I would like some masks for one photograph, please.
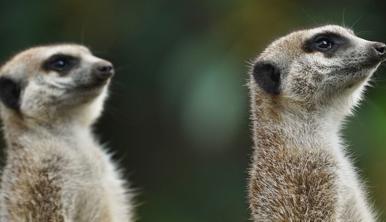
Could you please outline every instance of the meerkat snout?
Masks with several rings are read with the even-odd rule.
[[[102,61],[95,64],[95,71],[94,71],[97,78],[98,78],[101,80],[105,80],[111,78],[114,74],[114,68],[112,64],[110,62],[106,61]]]
[[[378,56],[383,59],[385,59],[385,53],[386,45],[384,43],[376,42],[373,44],[373,48]]]

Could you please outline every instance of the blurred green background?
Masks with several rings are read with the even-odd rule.
[[[159,221],[176,222],[219,221],[223,222],[248,221],[246,193],[247,169],[251,154],[251,143],[248,116],[248,101],[246,83],[247,61],[251,59],[273,39],[295,29],[330,23],[352,26],[359,36],[373,40],[386,42],[386,1],[312,1],[308,0],[290,1],[263,0],[119,0],[104,1],[96,0],[68,0],[10,1],[0,0],[0,58],[3,62],[11,55],[27,47],[46,43],[67,42],[82,43],[90,47],[97,55],[111,60],[118,70],[111,88],[111,95],[105,114],[97,126],[97,131],[116,153],[117,158],[125,169],[133,187],[137,190],[138,216],[141,222]],[[386,70],[382,68],[375,76],[374,88],[368,90],[367,99],[348,124],[344,134],[357,165],[368,183],[371,196],[378,211],[382,213],[386,208]]]

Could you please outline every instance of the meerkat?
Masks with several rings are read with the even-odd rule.
[[[117,222],[132,221],[131,195],[126,188],[126,184],[111,157],[96,140],[92,132],[92,125],[101,114],[111,78],[114,73],[113,65],[109,62],[93,55],[88,48],[74,44],[60,44],[32,48],[18,54],[3,65],[0,70],[0,104],[6,148],[6,162],[2,173],[0,197],[0,222]]]
[[[370,222],[376,220],[376,214],[369,203],[365,189],[348,155],[340,135],[341,128],[346,116],[351,115],[353,107],[358,104],[370,78],[381,62],[385,60],[385,44],[366,40],[356,36],[352,30],[334,25],[329,25],[310,29],[293,32],[271,43],[253,62],[249,82],[251,105],[251,119],[253,126],[254,153],[250,170],[249,189],[249,200],[253,221],[310,221]]]

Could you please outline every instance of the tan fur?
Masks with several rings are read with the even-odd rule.
[[[2,173],[0,196],[0,221],[5,222],[92,222],[115,222],[132,221],[130,198],[126,185],[110,156],[95,139],[90,128],[102,111],[103,102],[107,94],[108,81],[101,85],[78,89],[79,84],[87,84],[95,79],[93,66],[100,63],[106,64],[110,63],[92,55],[88,49],[82,46],[68,44],[37,47],[21,52],[5,64],[0,71],[0,78],[4,77],[11,78],[22,86],[19,110],[14,110],[1,103],[1,116],[3,121],[5,137],[7,143],[6,152],[6,165]],[[47,71],[42,68],[42,63],[51,56],[58,53],[67,54],[80,59],[80,63],[71,72],[61,76],[54,71]]]
[[[362,67],[371,51],[374,43],[356,37],[352,31],[338,26],[325,26],[313,29],[294,32],[275,41],[256,59],[255,63],[264,62],[272,63],[280,70],[281,76],[280,94],[276,95],[271,94],[263,90],[256,82],[253,75],[259,75],[259,73],[252,73],[249,83],[251,99],[251,119],[253,123],[254,154],[250,170],[249,193],[249,198],[253,221],[259,222],[278,221],[313,221],[368,222],[375,221],[375,215],[366,199],[366,195],[353,166],[342,144],[339,133],[344,118],[351,113],[351,109],[359,102],[363,90],[368,80],[379,64],[375,64],[371,67]],[[325,32],[332,32],[343,36],[351,42],[347,48],[339,50],[333,57],[326,56],[320,52],[306,52],[303,47],[304,43],[313,36]]]

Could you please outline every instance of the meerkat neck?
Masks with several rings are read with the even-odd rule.
[[[256,111],[253,115],[254,141],[256,146],[260,149],[275,149],[275,147],[290,148],[312,149],[316,147],[320,147],[326,149],[338,149],[340,142],[339,132],[340,130],[342,120],[331,116],[305,112],[295,114],[287,111],[283,111],[273,114],[266,110],[264,111]]]
[[[60,124],[52,123],[48,123],[42,122],[38,123],[34,122],[32,125],[30,122],[24,120],[24,121],[19,118],[10,118],[3,122],[4,127],[7,129],[4,136],[9,147],[12,149],[13,144],[24,145],[28,146],[28,141],[32,138],[42,142],[46,140],[52,140],[69,143],[72,143],[77,140],[88,141],[86,140],[93,141],[93,135],[90,127],[85,126],[81,124],[75,124],[71,122],[61,122]],[[26,137],[29,140],[25,140]]]

